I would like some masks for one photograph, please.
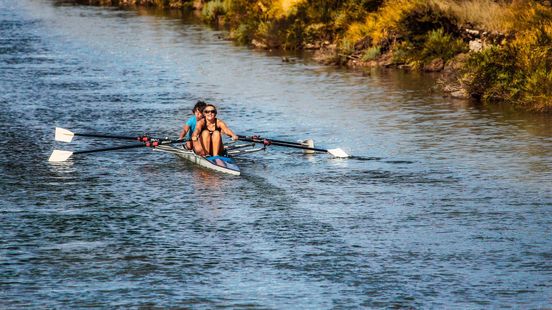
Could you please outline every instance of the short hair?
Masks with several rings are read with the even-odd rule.
[[[207,103],[201,100],[197,101],[197,102],[192,110],[192,112],[195,112],[196,110],[202,112],[205,107],[206,107]]]

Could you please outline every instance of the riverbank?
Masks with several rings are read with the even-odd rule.
[[[444,92],[454,97],[473,98],[489,104],[507,103],[524,110],[543,112],[552,112],[552,9],[549,1],[527,1],[497,2],[489,0],[476,0],[457,2],[450,0],[403,0],[393,1],[373,0],[353,1],[285,0],[252,2],[241,0],[87,0],[82,3],[125,6],[140,5],[199,11],[205,22],[228,29],[230,39],[261,49],[310,49],[316,51],[316,60],[326,64],[353,67],[394,67],[402,69],[441,73],[439,85]]]

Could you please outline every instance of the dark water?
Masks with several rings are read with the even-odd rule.
[[[285,64],[278,55],[252,51],[219,39],[221,33],[178,17],[151,12],[52,4],[48,1],[0,1],[0,161],[1,169],[0,246],[0,308],[146,307],[237,308],[545,308],[552,305],[552,117],[475,106],[467,102],[447,99],[429,91],[433,82],[429,77],[390,71],[362,74],[320,66],[302,57]],[[175,137],[197,98],[218,103],[220,115],[237,132],[293,140],[311,137],[320,147],[340,147],[361,158],[338,160],[325,155],[305,156],[293,150],[273,148],[238,160],[244,174],[239,178],[206,171],[166,154],[141,149],[76,156],[67,163],[51,164],[46,161],[53,148],[76,150],[112,145],[105,141],[79,138],[69,145],[53,141],[53,127],[131,135],[145,133]]]

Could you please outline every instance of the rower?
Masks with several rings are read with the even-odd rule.
[[[207,104],[203,101],[197,101],[197,102],[192,110],[193,117],[192,115],[186,122],[180,134],[179,139],[180,141],[186,137],[186,141],[185,146],[188,150],[192,150],[193,146],[192,145],[191,136],[194,131],[196,127],[197,122],[203,118],[203,110]]]
[[[217,110],[215,106],[211,104],[207,104],[203,110],[203,118],[199,121],[197,123],[195,130],[191,136],[195,153],[202,156],[218,156],[222,154],[224,148],[222,140],[222,134],[225,134],[230,137],[235,141],[238,140],[238,136],[229,128],[223,120],[216,118]],[[195,142],[199,141],[199,143]]]

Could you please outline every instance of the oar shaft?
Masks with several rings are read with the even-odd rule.
[[[167,138],[160,138],[150,137],[146,135],[140,136],[132,136],[118,135],[98,133],[75,133],[63,128],[56,127],[55,134],[55,140],[65,142],[71,142],[73,137],[76,136],[98,138],[116,139],[127,140],[131,140],[143,142],[152,141],[163,141],[170,140]]]
[[[239,140],[266,144],[273,145],[288,147],[314,151],[323,152],[328,152],[328,150],[326,149],[308,147],[298,143],[293,143],[282,141],[263,138],[254,138],[250,137],[238,136]]]
[[[180,139],[178,140],[168,140],[160,141],[156,144],[142,143],[138,144],[134,144],[122,146],[118,146],[105,148],[88,150],[80,151],[73,152],[73,154],[79,154],[92,153],[106,151],[116,150],[127,149],[143,147],[154,147],[158,145],[164,145],[169,144],[180,143],[185,141],[185,139]]]
[[[301,145],[286,143],[281,142],[277,142],[273,140],[268,140],[272,142],[270,143],[273,145],[288,147],[301,149],[314,151],[323,152],[328,152],[328,150],[326,149],[317,148],[313,148]]]
[[[122,146],[110,147],[106,148],[96,149],[80,151],[73,152],[73,154],[78,154],[93,153],[98,152],[116,150],[127,149],[134,148],[143,147],[147,146],[143,143],[138,144],[128,145]]]
[[[273,142],[283,143],[296,145],[303,146],[304,146],[304,144],[299,142],[295,142],[285,141],[260,137],[261,136],[251,136],[249,137],[241,135],[238,135],[239,140],[240,139],[242,138],[251,139],[263,140],[265,139],[270,141]]]
[[[74,133],[75,136],[91,137],[100,138],[120,139],[129,140],[140,140],[140,137],[125,136],[113,135],[102,134],[90,133]]]

